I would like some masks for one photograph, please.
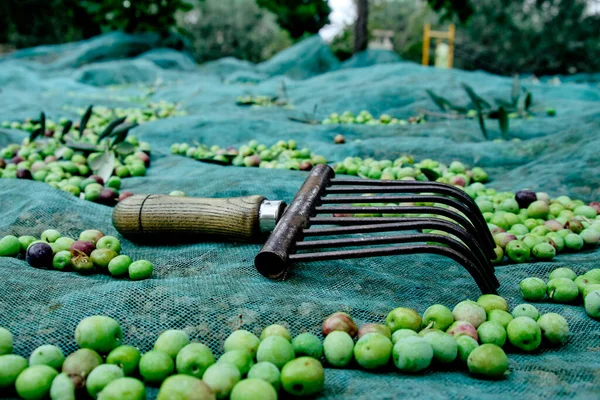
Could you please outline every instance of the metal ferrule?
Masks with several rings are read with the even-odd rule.
[[[286,205],[285,201],[269,200],[264,200],[261,204],[259,210],[259,221],[260,231],[264,233],[272,232],[275,228],[279,220],[285,209]]]

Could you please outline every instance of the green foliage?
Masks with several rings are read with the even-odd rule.
[[[28,47],[46,44],[60,43],[79,40],[95,36],[101,32],[98,25],[90,21],[84,8],[80,6],[78,0],[1,0],[0,5],[0,43],[7,43],[20,48]]]
[[[368,23],[369,33],[376,29],[383,30],[395,30],[393,41],[395,51],[402,55],[403,59],[420,62],[421,56],[423,26],[425,22],[432,22],[438,20],[437,16],[427,6],[424,2],[412,0],[371,0],[369,7]],[[331,43],[332,52],[341,60],[345,60],[353,54],[354,46],[354,31],[350,25],[337,35]]]
[[[442,20],[450,20],[456,17],[458,18],[460,22],[465,23],[471,16],[474,12],[474,7],[471,0],[427,0],[429,6],[436,12],[440,13]]]
[[[476,4],[476,11],[464,31],[459,30],[456,48],[457,66],[469,69],[484,69],[494,73],[507,74],[530,72],[538,75],[559,74],[587,71],[596,71],[600,69],[600,15],[587,12],[590,1],[584,0],[540,0],[536,1],[522,0],[478,0]]]
[[[354,49],[354,32],[351,28],[346,28],[339,34],[335,36],[330,46],[332,51],[337,58],[342,61],[349,59],[353,55]]]
[[[191,7],[183,0],[90,0],[86,1],[72,0],[1,0],[0,5],[0,43],[9,43],[19,48],[76,41],[96,36],[104,31],[121,30],[127,32],[141,32],[154,31],[165,35],[174,24],[176,11],[186,11]]]
[[[230,56],[255,62],[259,62],[269,58],[279,51],[289,46],[291,42],[288,34],[277,25],[275,16],[268,11],[259,7],[254,0],[205,0],[193,10],[181,16],[179,24],[188,34],[193,50],[194,56],[198,62],[205,62],[223,57]]]
[[[509,118],[526,118],[532,115],[530,111],[533,101],[533,96],[528,90],[520,87],[519,77],[515,74],[510,100],[498,99],[494,101],[499,107],[495,107],[489,102],[477,94],[472,87],[464,83],[461,84],[471,102],[465,106],[457,106],[447,99],[436,94],[434,91],[427,89],[426,92],[437,107],[448,117],[453,119],[466,118],[477,118],[480,128],[485,139],[490,139],[485,124],[485,119],[497,119],[502,137],[508,140],[509,126]]]
[[[532,73],[537,75],[566,74],[577,72],[594,72],[600,69],[600,16],[587,11],[591,0],[479,0],[470,2],[475,10],[465,24],[457,26],[457,35],[454,64],[456,68],[475,70],[481,69],[498,74]],[[369,14],[369,29],[395,30],[394,49],[404,60],[421,61],[423,29],[425,23],[431,23],[434,30],[447,30],[447,24],[443,19],[449,16],[445,7],[439,8],[440,14],[434,12],[438,4],[453,3],[455,20],[464,20],[465,13],[460,6],[469,2],[460,1],[429,1],[429,7],[424,1],[410,0],[371,0]],[[349,27],[331,43],[335,54],[343,53],[347,43],[352,43],[353,30]],[[432,40],[431,51],[435,51],[436,40]]]
[[[298,39],[303,37],[306,33],[313,34],[317,33],[321,28],[329,22],[328,16],[331,11],[326,0],[257,0],[258,5],[274,13],[277,17],[277,22],[280,26],[288,31],[293,39]]]
[[[94,1],[80,1],[81,5],[86,9],[92,20],[102,26],[103,30],[108,31],[119,30],[130,33],[135,32],[158,32],[162,34],[168,33],[170,28],[176,23],[175,14],[179,11],[188,11],[193,7],[184,0],[96,0]]]

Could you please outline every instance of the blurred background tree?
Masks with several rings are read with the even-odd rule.
[[[316,34],[325,25],[329,22],[329,15],[331,11],[326,0],[256,0],[259,6],[268,10],[275,14],[277,18],[277,22],[283,29],[287,30],[293,39],[297,39],[310,34]]]
[[[464,24],[475,11],[471,0],[428,0],[424,1],[416,0],[354,0],[356,4],[357,18],[352,33],[348,27],[335,38],[332,46],[337,56],[341,59],[349,58],[355,52],[366,50],[370,33],[374,30],[393,30],[396,34],[396,41],[406,42],[404,34],[409,32],[414,42],[421,43],[422,32],[426,17],[430,15],[435,22],[457,20]],[[405,55],[405,42],[395,48],[401,55]],[[411,55],[410,59],[417,59],[416,55]],[[415,45],[411,51],[417,50]],[[438,13],[431,12],[430,8]],[[349,43],[353,41],[353,47]],[[421,50],[419,46],[419,58]],[[404,49],[399,51],[398,47]]]
[[[228,55],[256,62],[267,59],[280,50],[309,35],[316,34],[327,23],[330,10],[326,0],[0,0],[0,42],[20,48],[44,44],[71,42],[92,37],[106,31],[121,30],[128,32],[158,32],[164,35],[175,31],[184,32],[194,56],[200,63]],[[596,0],[352,0],[360,2],[364,24],[356,25],[367,39],[374,29],[394,31],[393,48],[406,60],[420,62],[424,23],[431,23],[434,29],[445,30],[450,22],[458,23],[455,57],[455,68],[481,69],[500,74],[533,73],[537,75],[600,71],[600,7]],[[331,45],[333,51],[341,60],[350,57],[356,49],[363,49],[368,40],[357,40],[354,26],[348,26],[336,37]]]
[[[101,26],[103,31],[113,31],[117,30],[129,33],[140,32],[156,32],[167,35],[176,22],[175,14],[180,11],[184,12],[193,9],[192,5],[185,0],[95,0],[91,1],[80,1],[81,6],[85,8],[91,20],[95,23]]]
[[[259,7],[255,0],[205,0],[196,3],[193,10],[179,16],[180,25],[186,33],[191,43],[194,56],[198,62],[205,62],[227,56],[231,56],[255,62],[266,60],[278,52],[292,44],[289,33],[280,27],[276,21],[277,17],[267,10]]]
[[[86,10],[80,4],[79,0],[0,0],[0,43],[7,43],[18,48],[28,47],[45,44],[53,44],[79,40],[101,34],[100,26],[90,21]]]
[[[393,30],[395,34],[393,39],[394,49],[406,60],[421,62],[423,28],[425,23],[431,23],[436,30],[446,30],[449,22],[458,22],[454,67],[469,70],[481,69],[499,74],[530,73],[541,75],[600,71],[600,10],[592,8],[598,3],[593,0],[483,0],[471,1],[401,0],[369,0],[368,32],[378,29]],[[348,58],[352,53],[354,38],[353,27],[349,26],[333,40],[332,49],[339,58]],[[451,3],[453,9],[446,8]]]
[[[467,69],[483,69],[497,74],[532,73],[539,75],[600,71],[600,14],[592,9],[593,4],[598,5],[596,1],[582,0],[478,0],[475,12],[465,29],[459,29],[456,44],[457,67]]]

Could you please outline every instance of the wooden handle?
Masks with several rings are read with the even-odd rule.
[[[136,195],[125,199],[117,204],[113,212],[113,223],[116,229],[124,236],[136,239],[154,238],[159,239],[159,235],[166,241],[178,236],[187,238],[200,235],[220,236],[232,239],[249,240],[257,240],[263,237],[259,227],[259,209],[264,197],[256,195],[252,196],[232,198],[203,198],[181,197],[166,195]]]

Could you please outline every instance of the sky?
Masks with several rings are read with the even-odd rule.
[[[319,33],[324,40],[329,41],[343,30],[344,26],[353,23],[356,14],[353,0],[328,0],[328,3],[332,11],[330,14],[330,24],[323,27]]]

